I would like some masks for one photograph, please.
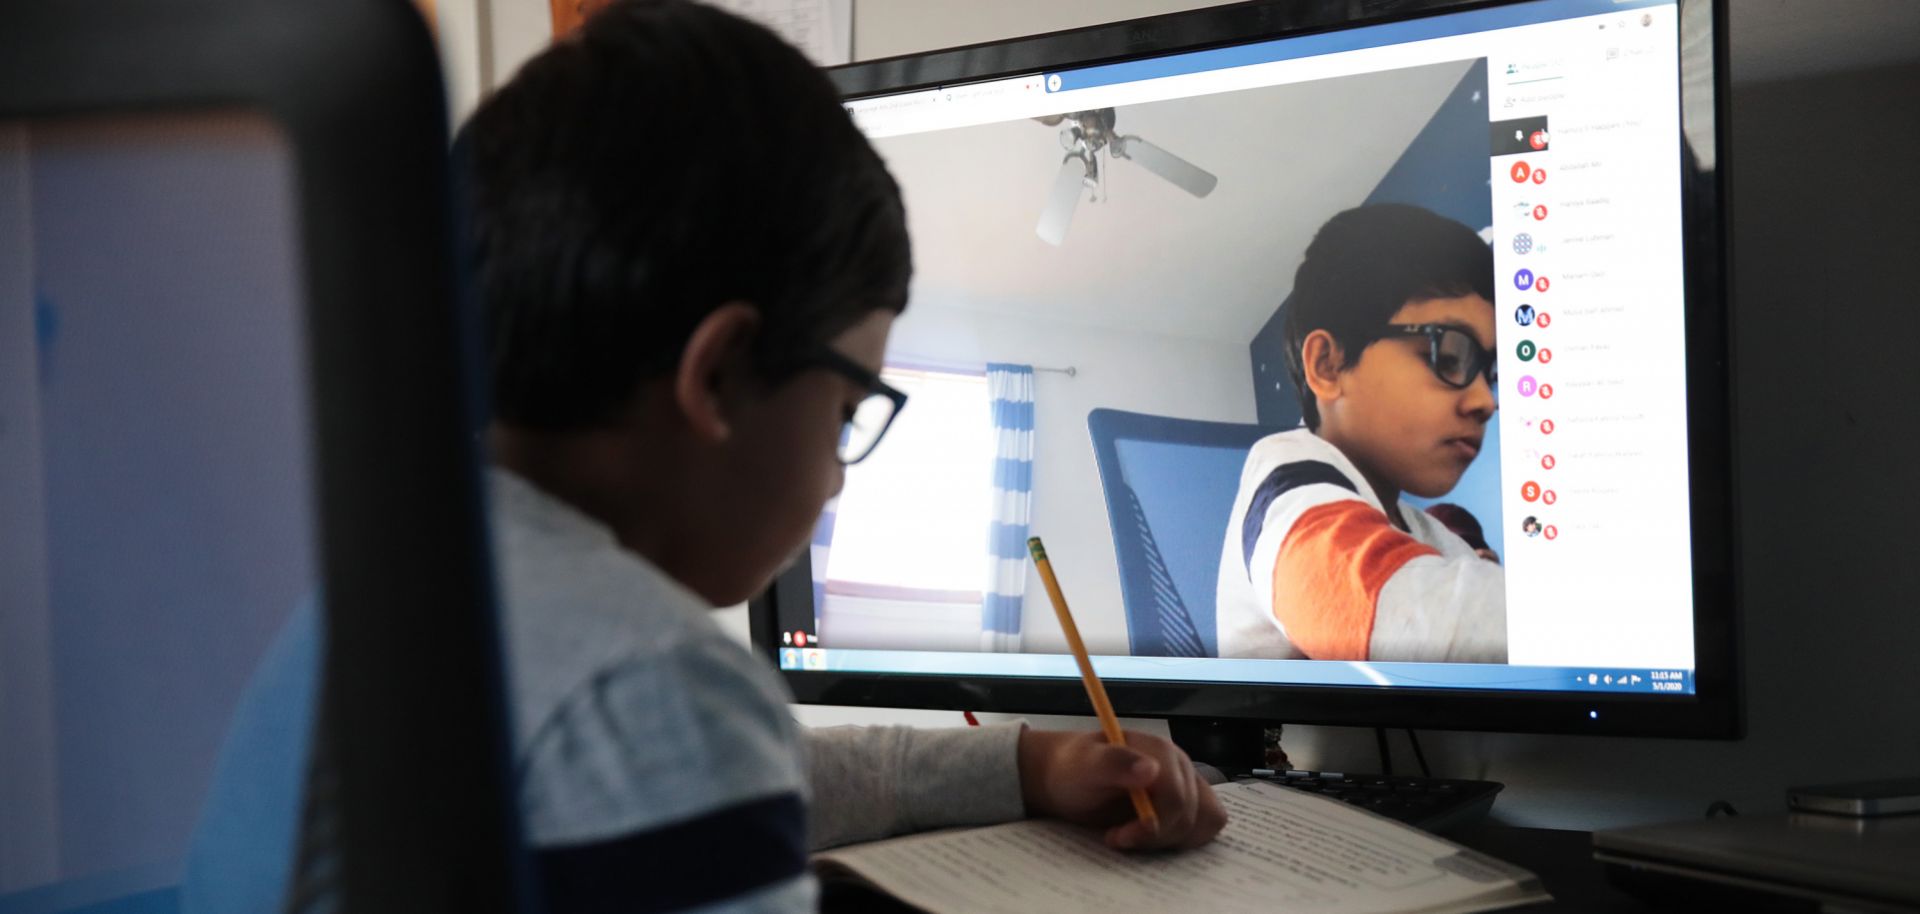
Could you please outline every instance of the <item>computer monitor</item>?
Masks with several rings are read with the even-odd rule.
[[[1536,0],[1532,1],[1245,4],[838,68],[847,108],[900,181],[915,243],[915,285],[890,340],[886,378],[911,399],[872,458],[852,466],[810,549],[753,608],[754,638],[805,703],[1086,714],[1087,700],[1025,546],[1040,536],[1119,713],[1185,722],[1269,722],[1722,738],[1738,736],[1721,124],[1723,12],[1712,0]]]

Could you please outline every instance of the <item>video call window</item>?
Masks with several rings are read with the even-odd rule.
[[[915,243],[915,285],[890,341],[889,362],[1019,378],[1019,389],[965,418],[912,399],[900,422],[937,412],[944,434],[991,439],[987,469],[961,468],[963,446],[935,454],[896,431],[870,461],[849,468],[846,493],[816,535],[811,641],[819,656],[781,656],[788,668],[1035,675],[1067,649],[1021,542],[1042,535],[1091,652],[1111,658],[1191,660],[1208,666],[1125,665],[1119,675],[1394,684],[1562,688],[1590,668],[1692,669],[1685,405],[1666,391],[1683,365],[1672,8],[1658,7],[1608,24],[1605,42],[1635,52],[1604,55],[1595,21],[1550,19],[1328,54],[1217,52],[1228,64],[1143,61],[849,102],[901,186]],[[1598,581],[1593,569],[1626,565],[1637,574]]]

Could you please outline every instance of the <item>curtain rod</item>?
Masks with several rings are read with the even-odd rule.
[[[985,375],[985,364],[960,362],[938,359],[917,357],[909,355],[888,356],[885,362],[886,366],[911,370],[935,371],[959,374]],[[1077,377],[1077,366],[1056,367],[1032,365],[1034,372],[1040,372],[1064,374],[1068,377]]]

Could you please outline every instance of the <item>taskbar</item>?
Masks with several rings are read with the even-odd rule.
[[[1694,695],[1694,671],[1676,668],[1535,666],[1497,664],[1098,656],[1092,658],[1097,674],[1108,680],[1200,682],[1238,684],[1584,692],[1668,695]],[[779,666],[784,671],[868,674],[1033,677],[1078,679],[1078,670],[1071,655],[956,652],[784,647],[779,650]]]

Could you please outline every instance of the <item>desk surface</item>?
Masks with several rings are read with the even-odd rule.
[[[1441,836],[1446,839],[1523,867],[1539,876],[1555,900],[1550,902],[1503,910],[1528,914],[1544,912],[1580,912],[1584,914],[1611,914],[1615,912],[1644,912],[1656,910],[1607,882],[1602,865],[1592,859],[1590,832],[1510,827],[1483,823]],[[887,897],[851,883],[829,882],[823,888],[821,910],[830,914],[896,914],[915,910]],[[1196,914],[1205,911],[1202,899],[1195,906]]]
[[[1555,900],[1508,910],[1515,912],[1641,912],[1656,910],[1606,881],[1603,865],[1592,859],[1591,832],[1512,827],[1482,823],[1440,836],[1446,839],[1522,867],[1538,875]]]

